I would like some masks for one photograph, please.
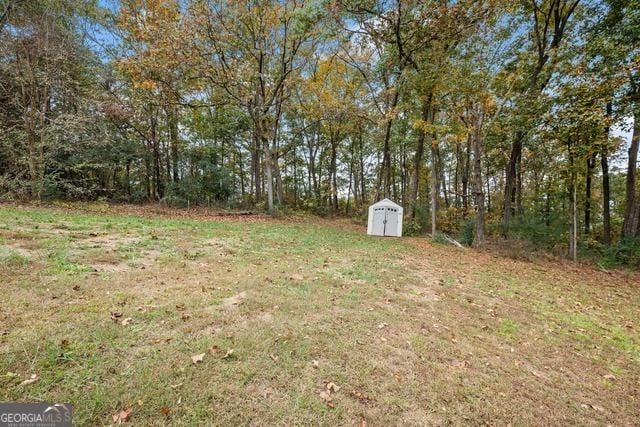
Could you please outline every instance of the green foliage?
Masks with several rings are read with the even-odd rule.
[[[600,245],[597,249],[601,257],[600,264],[607,267],[620,266],[625,266],[633,268],[640,268],[640,238],[621,239],[618,243],[610,246]]]
[[[508,235],[517,238],[531,242],[536,247],[542,249],[551,250],[558,242],[567,242],[568,225],[565,217],[555,213],[551,213],[548,221],[543,218],[533,214],[517,217],[512,220],[508,230]],[[492,223],[489,228],[491,233],[495,235],[503,235],[503,230],[502,223]]]
[[[406,222],[403,224],[403,235],[410,236],[418,236],[422,234],[423,232],[423,228],[419,223],[419,222],[415,220],[411,220]]]
[[[205,163],[202,165],[205,171],[202,175],[185,177],[179,181],[170,183],[164,201],[171,205],[185,207],[188,205],[204,205],[215,202],[223,202],[228,201],[233,192],[233,178],[227,169],[210,166]]]
[[[474,242],[475,236],[475,220],[471,219],[466,219],[463,223],[458,236],[458,239],[461,244],[468,246],[472,246]]]

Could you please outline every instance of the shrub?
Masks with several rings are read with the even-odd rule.
[[[177,182],[171,182],[168,186],[166,195],[164,200],[167,204],[175,206],[201,205],[217,201],[227,201],[233,193],[233,182],[231,176],[227,170],[223,168],[208,166],[202,175],[187,176]]]
[[[410,236],[416,236],[421,235],[423,231],[423,227],[416,221],[415,220],[411,220],[403,224],[403,235]]]
[[[462,225],[458,238],[459,242],[464,245],[468,246],[472,246],[474,242],[475,236],[475,221],[472,219],[466,219]]]
[[[606,266],[611,266],[622,265],[634,268],[640,268],[640,238],[636,237],[637,238],[629,238],[620,240],[617,244],[609,246],[601,245],[600,251],[602,258],[602,264]]]

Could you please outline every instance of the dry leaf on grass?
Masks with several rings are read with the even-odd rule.
[[[112,321],[117,323],[122,316],[123,314],[119,312],[113,312],[113,310],[110,314],[110,317]]]
[[[368,404],[372,402],[373,400],[371,397],[365,394],[358,391],[353,391],[349,393],[353,398],[357,399],[360,403],[364,404]]]
[[[325,388],[319,394],[320,398],[326,403],[329,408],[334,408],[335,406],[333,402],[332,394],[336,393],[340,390],[340,386],[337,385],[333,382],[329,381],[325,381]]]
[[[608,374],[604,375],[604,378],[610,380],[614,380],[616,379],[615,375],[611,374]]]
[[[32,384],[38,381],[39,379],[38,375],[34,373],[34,374],[31,375],[30,378],[25,380],[21,382],[21,385],[27,385]]]
[[[132,323],[133,319],[129,317],[124,319],[121,322],[122,325],[125,326],[130,325],[128,324]]]
[[[238,294],[228,298],[225,298],[222,303],[223,307],[227,308],[227,309],[231,308],[235,308],[243,302],[247,295],[245,291],[243,291]]]
[[[228,349],[223,357],[224,358],[226,359],[231,357],[233,355],[234,351],[234,349]]]
[[[208,352],[211,354],[217,354],[220,350],[218,346],[216,344],[208,349]]]
[[[119,424],[129,421],[132,410],[132,408],[127,408],[121,410],[115,414],[112,415],[113,424],[114,423]]]
[[[329,402],[333,399],[332,398],[329,391],[323,390],[319,393],[320,398],[323,400],[327,402]]]
[[[337,393],[340,389],[341,387],[332,382],[328,382],[325,387],[330,392]]]
[[[603,412],[606,410],[602,407],[597,405],[589,404],[581,404],[581,407],[585,409],[589,409],[590,408],[595,410],[599,412]]]
[[[204,357],[206,353],[200,353],[202,354],[193,355],[191,358],[193,364],[196,364],[202,362]]]
[[[278,356],[271,354],[270,353],[270,358],[275,362],[277,362],[279,358]]]
[[[169,408],[167,406],[163,406],[160,408],[160,412],[165,416],[163,417],[167,418],[169,417],[171,412]]]
[[[335,405],[332,400],[332,398],[329,391],[328,391],[325,390],[321,391],[319,395],[322,400],[326,403],[328,407],[333,409],[335,406]]]

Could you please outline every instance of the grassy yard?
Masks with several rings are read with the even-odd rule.
[[[120,418],[137,425],[253,424],[400,425],[490,424],[495,425],[634,425],[640,416],[640,274],[624,271],[599,271],[589,266],[553,261],[519,261],[472,249],[462,250],[416,238],[388,239],[367,237],[363,228],[344,222],[333,223],[316,219],[272,220],[260,217],[237,218],[157,215],[147,211],[94,205],[80,205],[69,208],[0,207],[0,401],[37,400],[74,403],[77,425],[109,425]]]

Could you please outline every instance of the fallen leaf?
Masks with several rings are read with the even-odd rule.
[[[133,319],[129,317],[124,319],[121,322],[122,325],[125,326],[129,325],[133,320]]]
[[[31,375],[30,378],[25,380],[21,382],[21,385],[27,385],[32,384],[38,381],[39,379],[38,375],[34,373],[34,374]]]
[[[319,395],[321,399],[325,401],[325,402],[329,402],[333,399],[332,398],[329,391],[324,390],[322,391],[321,391]]]
[[[223,307],[228,308],[235,308],[242,303],[242,302],[246,297],[247,293],[244,291],[238,294],[228,298],[225,298],[222,303]]]
[[[170,415],[170,410],[167,406],[163,406],[160,408],[160,412],[163,414],[165,418],[168,418]]]
[[[234,352],[234,349],[228,349],[223,357],[224,359],[228,358],[232,356]]]
[[[389,325],[385,322],[377,325],[378,329],[382,329],[388,326]]]
[[[326,389],[330,392],[336,393],[340,390],[340,386],[339,386],[332,382],[328,382],[326,385]]]
[[[114,423],[120,424],[129,420],[131,414],[132,408],[127,408],[121,410],[112,416],[112,419]]]
[[[279,358],[279,357],[272,354],[270,354],[270,358],[275,362],[277,362]]]
[[[195,355],[191,357],[192,363],[195,364],[202,362],[205,355],[205,353],[200,353],[202,354]]]
[[[291,274],[289,277],[290,280],[299,281],[305,280],[304,279],[304,277],[302,275],[298,274]]]
[[[113,310],[110,314],[110,316],[111,320],[117,323],[119,318],[123,317],[122,316],[122,313],[118,312],[113,312]]]
[[[372,402],[373,400],[371,397],[358,391],[354,391],[349,393],[353,398],[357,399],[360,403],[364,404],[368,404]]]
[[[220,350],[218,346],[216,344],[208,349],[208,352],[211,354],[217,354]]]
[[[604,412],[606,410],[602,407],[597,405],[588,404],[584,404],[585,403],[581,404],[581,406],[583,409],[587,409],[591,408],[595,410],[600,412]]]
[[[79,291],[80,290],[80,286],[77,284],[75,285],[74,285],[72,289],[75,291]]]
[[[604,375],[604,377],[605,379],[614,380],[616,379],[615,375],[611,374],[608,374]]]

